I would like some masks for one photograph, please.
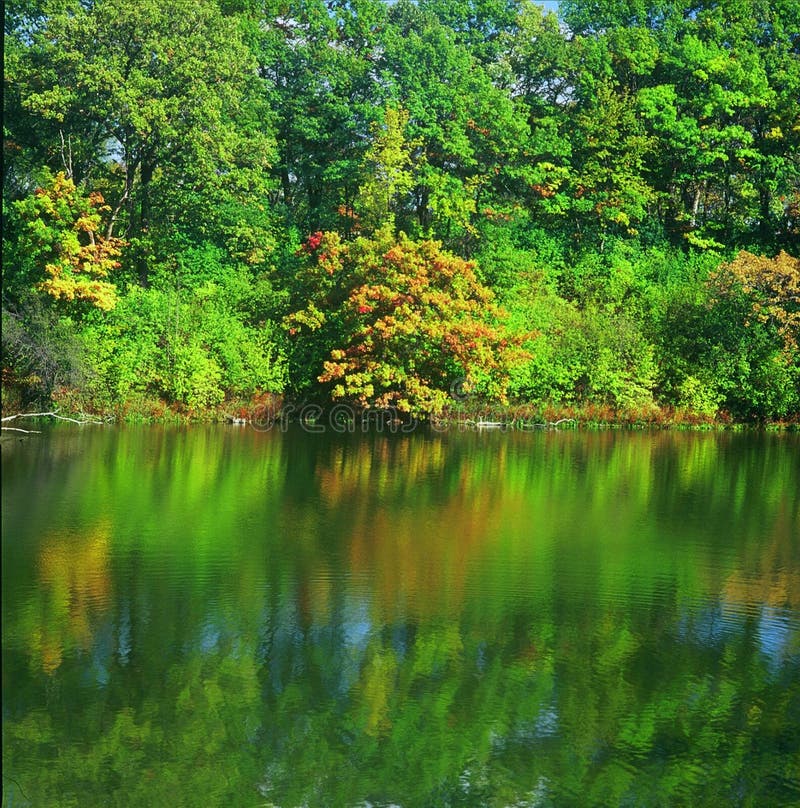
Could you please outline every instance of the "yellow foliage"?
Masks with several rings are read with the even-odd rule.
[[[100,522],[91,533],[82,535],[54,535],[46,540],[42,547],[38,560],[39,583],[48,594],[48,608],[40,630],[35,631],[31,639],[31,653],[46,673],[52,674],[59,668],[66,650],[91,647],[97,616],[106,610],[110,596],[109,545],[109,526]]]
[[[20,212],[28,222],[28,240],[31,253],[40,256],[46,277],[36,287],[56,299],[70,302],[83,300],[104,311],[113,309],[117,301],[116,286],[107,279],[110,273],[119,266],[118,258],[124,245],[123,240],[101,234],[101,212],[108,209],[102,196],[98,193],[82,196],[71,179],[62,172],[57,175],[47,187],[38,189],[32,198],[19,203]]]
[[[722,265],[710,279],[718,296],[726,296],[738,289],[751,299],[753,314],[762,323],[774,325],[782,338],[787,351],[797,349],[800,332],[800,260],[783,251],[772,259],[743,251],[731,263]]]

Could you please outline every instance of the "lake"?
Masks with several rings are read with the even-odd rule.
[[[800,436],[793,434],[539,431],[525,432],[414,431],[410,434],[345,434],[221,426],[183,428],[54,427],[21,442],[4,441],[2,450],[3,784],[5,806],[309,806],[785,806],[800,804]]]

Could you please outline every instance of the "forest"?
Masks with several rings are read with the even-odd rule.
[[[5,4],[2,339],[3,412],[44,406],[129,419],[209,418],[267,401],[393,409],[408,419],[438,416],[458,407],[527,407],[529,412],[645,422],[800,422],[800,4],[795,0],[560,0],[557,12],[527,0],[13,0]]]

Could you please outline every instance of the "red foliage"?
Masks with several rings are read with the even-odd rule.
[[[298,254],[312,254],[317,250],[322,242],[323,234],[321,231],[316,231],[308,236],[306,240],[298,252]]]
[[[320,344],[329,355],[317,380],[329,385],[333,399],[344,399],[364,407],[396,406],[400,411],[421,415],[441,411],[448,401],[448,391],[454,374],[481,385],[482,394],[503,401],[509,367],[518,359],[519,347],[502,326],[503,314],[492,302],[492,293],[479,282],[472,263],[445,252],[434,242],[414,242],[402,235],[397,242],[388,234],[341,244],[335,234],[323,234],[306,269],[309,295],[306,308],[289,316],[286,325],[300,326],[308,339],[326,340],[328,332],[320,327],[329,320],[339,323],[344,329],[338,344]]]

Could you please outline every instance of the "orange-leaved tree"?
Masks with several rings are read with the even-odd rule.
[[[518,342],[507,333],[503,324],[504,312],[492,302],[492,292],[480,283],[473,264],[443,250],[437,241],[414,242],[402,233],[395,239],[391,227],[383,227],[371,237],[343,243],[335,232],[311,235],[303,249],[309,259],[297,279],[304,306],[288,316],[286,323],[295,342],[296,354],[312,366],[306,368],[327,391],[331,399],[363,407],[395,407],[399,412],[419,418],[438,413],[447,405],[452,384],[458,380],[460,390],[471,389],[488,399],[504,402],[511,366],[524,357]]]

